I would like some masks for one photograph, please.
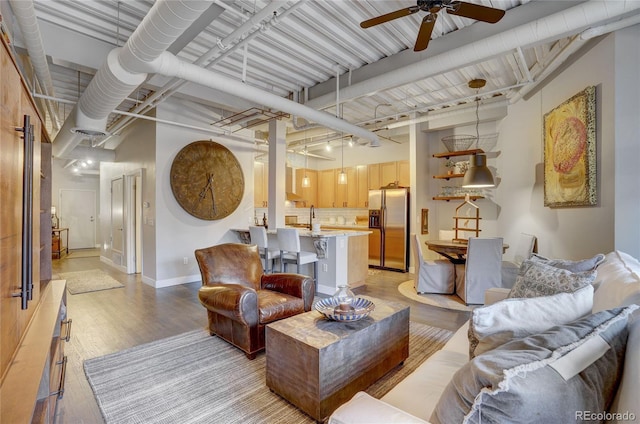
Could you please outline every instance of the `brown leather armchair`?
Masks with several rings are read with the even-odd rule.
[[[314,294],[314,284],[312,279],[304,275],[286,273],[263,275],[263,267],[256,245],[228,243],[196,250],[195,254],[200,270],[203,284],[198,293],[199,300],[208,312],[209,330],[211,335],[217,335],[244,351],[248,359],[254,359],[257,353],[265,348],[265,324],[311,310]]]

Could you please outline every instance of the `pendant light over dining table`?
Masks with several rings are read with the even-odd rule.
[[[487,158],[485,152],[479,152],[472,155],[470,159],[470,165],[463,178],[462,187],[467,188],[488,188],[495,187],[495,183],[491,172],[486,163]],[[477,150],[480,137],[479,132],[479,108],[480,98],[477,94],[476,101],[476,148]],[[469,82],[468,86],[479,92],[479,89],[485,86],[487,80],[481,79],[474,79]]]

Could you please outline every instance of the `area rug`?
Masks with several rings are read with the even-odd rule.
[[[206,330],[200,329],[85,361],[84,368],[87,379],[94,392],[99,407],[107,424],[140,422],[153,423],[315,423],[313,419],[268,389],[265,383],[266,356],[260,353],[254,361],[248,360],[242,352],[219,338],[210,336]],[[452,335],[450,331],[410,322],[410,354],[403,366],[397,367],[369,388],[366,392],[376,397],[381,397],[432,354],[441,348]]]
[[[100,269],[90,269],[92,270],[59,273],[59,279],[63,279],[67,281],[67,290],[73,295],[78,294],[104,290],[124,287],[124,285]]]
[[[67,254],[66,259],[84,258],[93,257],[99,257],[100,255],[100,250],[98,249],[78,249],[76,250],[70,250],[68,256]]]
[[[398,286],[398,291],[406,297],[422,303],[442,308],[463,311],[471,311],[473,308],[466,305],[463,302],[457,295],[423,294],[419,294],[415,291],[414,284],[414,280],[409,280],[402,283]]]

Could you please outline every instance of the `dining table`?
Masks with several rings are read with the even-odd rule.
[[[461,242],[455,242],[450,239],[446,240],[429,240],[425,242],[429,250],[431,250],[445,257],[455,264],[464,264],[466,261],[467,247],[468,247],[467,243]],[[509,248],[509,244],[503,243],[503,253]]]

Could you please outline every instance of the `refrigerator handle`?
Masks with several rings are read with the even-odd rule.
[[[386,202],[382,207],[382,208],[381,227],[386,228],[387,224],[387,213]]]

